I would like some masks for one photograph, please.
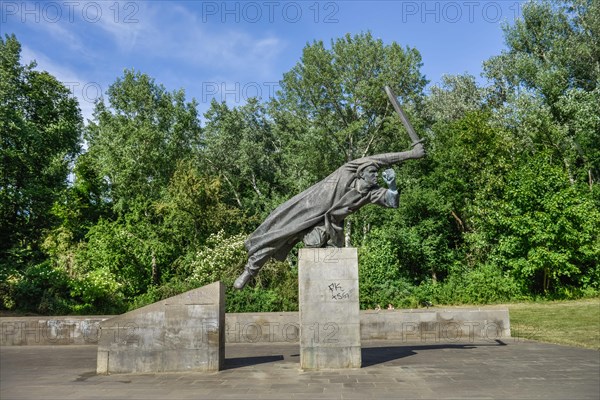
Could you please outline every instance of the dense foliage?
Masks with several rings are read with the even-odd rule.
[[[20,44],[13,35],[0,39],[0,308],[39,313],[119,313],[220,279],[228,286],[227,311],[280,311],[297,309],[296,250],[283,262],[269,262],[244,292],[230,289],[245,262],[244,239],[276,205],[321,179],[344,162],[365,155],[406,149],[410,142],[381,87],[392,85],[419,133],[426,139],[427,158],[396,167],[402,202],[397,210],[366,207],[346,220],[346,244],[360,248],[361,306],[417,307],[427,303],[486,303],[531,298],[576,298],[600,293],[600,76],[600,4],[594,1],[527,2],[520,20],[504,27],[507,49],[484,63],[488,86],[480,86],[472,75],[448,76],[427,90],[418,49],[383,43],[368,33],[336,39],[328,46],[319,40],[307,45],[296,65],[281,78],[281,90],[271,100],[252,99],[238,108],[213,101],[201,124],[195,101],[187,102],[183,90],[169,91],[144,73],[126,69],[96,105],[93,121],[84,126],[76,101],[56,78],[20,62]]]

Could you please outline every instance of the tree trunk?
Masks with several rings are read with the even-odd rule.
[[[437,283],[437,275],[435,271],[433,270],[431,270],[431,277],[434,284]]]
[[[158,271],[156,258],[154,250],[152,252],[152,283],[155,285],[159,284],[158,283]]]
[[[549,272],[548,268],[544,268],[543,287],[544,293],[546,293],[548,291],[549,287]]]
[[[260,197],[264,197],[262,193],[258,187],[257,183],[256,182],[256,178],[254,173],[252,173],[252,178],[251,182],[252,186],[255,191],[259,196]]]
[[[451,212],[451,213],[453,217],[454,217],[457,222],[459,226],[460,231],[463,232],[465,231],[465,229],[464,225],[462,221],[458,216],[452,209]]]
[[[571,168],[569,163],[565,157],[563,157],[563,160],[570,184],[573,185],[575,184],[575,180],[572,173]]]
[[[239,195],[237,191],[232,183],[229,179],[226,174],[222,173],[221,173],[226,181],[230,187],[235,197],[237,203],[241,210],[243,208],[241,200]]]
[[[363,223],[363,243],[364,243],[370,230],[370,223]]]

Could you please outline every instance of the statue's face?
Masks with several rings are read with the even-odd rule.
[[[369,186],[373,186],[376,185],[377,181],[377,168],[373,166],[369,166],[363,170],[361,174],[362,178]]]

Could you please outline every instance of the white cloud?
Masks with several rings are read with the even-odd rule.
[[[90,29],[97,28],[110,36],[112,40],[121,51],[128,52],[134,49],[140,35],[146,28],[147,24],[151,21],[144,17],[146,15],[153,15],[148,6],[149,2],[138,2],[128,1],[126,2],[95,2],[96,7],[100,7],[93,18],[88,18],[86,22]]]
[[[84,49],[83,45],[79,37],[72,31],[67,29],[58,23],[41,23],[39,24],[32,25],[39,28],[49,35],[68,46],[71,50],[81,51]]]
[[[71,89],[78,100],[85,120],[91,119],[95,100],[108,86],[108,82],[97,82],[98,77],[105,77],[115,71],[131,67],[146,72],[156,66],[154,73],[160,83],[166,83],[165,78],[170,76],[171,89],[185,84],[188,95],[195,96],[202,104],[202,98],[206,98],[207,77],[220,77],[209,82],[219,84],[219,89],[216,98],[243,104],[243,100],[237,101],[237,96],[244,99],[255,94],[262,94],[265,99],[272,90],[274,76],[278,76],[277,59],[287,42],[271,33],[260,31],[258,26],[250,24],[204,24],[199,11],[188,8],[189,3],[179,4],[164,2],[92,2],[86,13],[81,12],[88,3],[78,2],[71,14],[64,13],[62,19],[54,23],[46,21],[27,27],[53,39],[49,47],[23,46],[23,59],[36,59],[40,70],[46,70]],[[197,71],[197,78],[190,76],[190,71]],[[100,7],[98,13],[94,7]],[[111,72],[107,74],[107,66]]]
[[[274,34],[262,32],[257,24],[215,23],[202,22],[202,15],[197,2],[184,3],[127,1],[117,2],[94,2],[70,2],[68,7],[64,6],[60,18],[42,18],[38,24],[27,23],[28,28],[53,39],[53,45],[78,55],[92,68],[96,68],[90,63],[105,64],[108,59],[116,63],[129,63],[138,56],[141,63],[133,67],[144,69],[144,62],[170,62],[185,68],[197,68],[201,74],[226,73],[231,80],[250,79],[262,80],[272,78],[276,70],[276,61],[286,43]]]
[[[162,59],[171,59],[194,66],[210,67],[267,76],[271,73],[274,60],[284,45],[281,39],[271,34],[261,34],[261,37],[257,37],[237,27],[225,26],[209,26],[202,23],[194,12],[183,7],[162,3],[148,3],[140,12],[135,31],[121,24],[103,24],[102,28],[113,33],[114,37],[123,42],[125,37],[135,37],[135,47],[130,49],[138,53]]]

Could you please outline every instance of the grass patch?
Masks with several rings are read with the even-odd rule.
[[[585,300],[510,304],[506,305],[510,311],[511,335],[517,337],[545,342],[568,345],[600,350],[600,298]]]

